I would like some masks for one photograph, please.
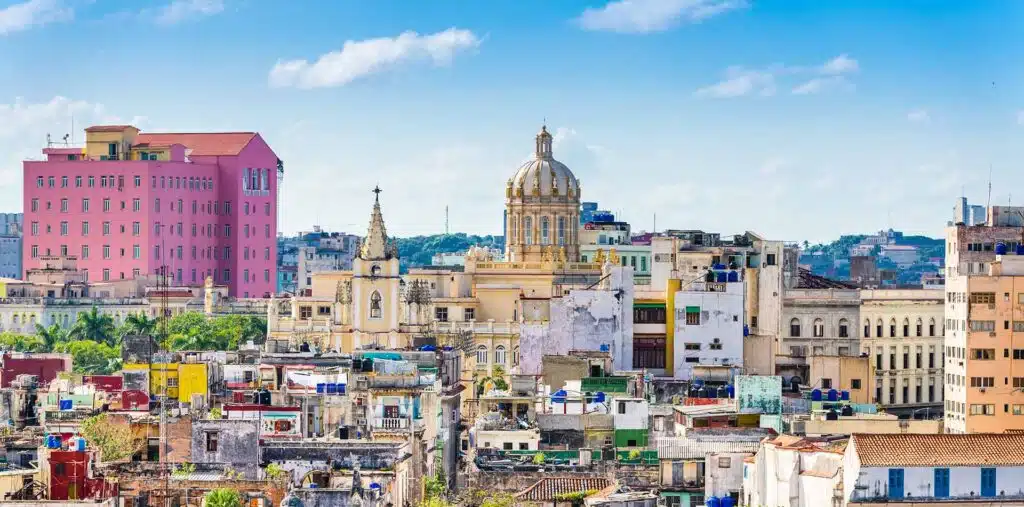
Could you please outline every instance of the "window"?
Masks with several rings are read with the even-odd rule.
[[[986,388],[994,386],[994,377],[970,377],[970,387],[977,388]]]
[[[269,202],[267,203],[265,203],[264,208],[265,214],[266,216],[270,216],[271,212],[271,206]]]
[[[93,176],[89,176],[88,179],[88,187],[91,188],[95,187],[95,177]]]
[[[775,266],[776,264],[776,254],[771,253],[766,255],[766,265],[771,266]]]
[[[48,185],[51,189],[52,188],[55,186],[55,177],[53,176],[49,176],[48,179]]]
[[[108,245],[103,245],[103,259],[110,259],[110,246]]]
[[[800,337],[800,322],[798,318],[793,318],[790,323],[790,337]]]
[[[971,349],[971,359],[976,360],[994,360],[996,355],[995,353],[995,349]]]
[[[435,307],[435,319],[440,322],[448,322],[448,307]]]
[[[264,229],[265,227],[265,236],[266,238],[270,238],[271,236],[271,228],[270,224],[265,224]]]
[[[721,468],[730,468],[731,466],[731,458],[729,457],[719,457],[718,460],[718,467]]]
[[[82,245],[81,250],[81,256],[83,260],[87,260],[89,257],[89,246],[87,245]]]
[[[299,308],[300,312],[300,319],[310,319],[312,316],[312,306],[302,306]]]
[[[465,308],[464,311],[464,320],[467,321],[473,321],[475,318],[475,309],[473,308]]]
[[[44,186],[44,177],[42,176],[38,176],[37,179],[37,188],[43,188]]]
[[[532,217],[527,216],[523,220],[523,231],[525,238],[525,245],[532,245],[534,236],[533,223]]]
[[[813,325],[813,337],[824,337],[824,325],[823,320],[819,318],[814,320]]]
[[[31,202],[31,211],[33,212],[37,212],[39,208],[39,202],[38,198],[33,198]]]
[[[829,378],[823,378],[822,377],[821,382],[822,389],[831,389],[832,387],[832,380]]]
[[[892,337],[896,337],[896,323],[895,319],[891,319],[890,324],[890,332],[889,336]]]
[[[876,337],[883,337],[883,324],[881,319],[878,319],[876,325]]]
[[[995,328],[995,321],[990,321],[970,320],[969,323],[969,327],[971,331],[994,332]]]
[[[140,259],[141,257],[141,249],[140,245],[135,244],[137,245],[133,245],[133,259]]]
[[[64,221],[60,222],[60,235],[63,236],[67,236],[68,234],[68,223],[67,221]]]
[[[488,348],[484,345],[479,345],[477,349],[477,353],[476,358],[478,365],[483,365],[487,363],[488,355]]]
[[[659,323],[664,324],[666,320],[665,308],[660,306],[654,307],[649,307],[634,305],[634,323],[636,324]]]
[[[38,236],[39,226],[38,222],[32,222],[31,225],[31,235],[34,236]]]
[[[995,304],[995,294],[990,292],[987,293],[983,292],[976,293],[970,293],[969,300],[970,304]]]
[[[848,326],[848,321],[845,319],[840,319],[839,324],[838,333],[840,338],[849,338]]]
[[[494,364],[504,365],[506,362],[506,351],[505,346],[499,345],[495,347],[494,360]]]
[[[110,199],[108,198],[104,198],[102,207],[104,212],[109,212],[110,210]]]
[[[139,236],[141,232],[141,223],[139,222],[133,222],[132,229],[132,235],[135,236]]]
[[[206,432],[206,448],[207,452],[217,452],[218,450],[219,432]]]
[[[31,257],[34,258],[38,258],[39,254],[38,245],[32,245],[31,248]]]
[[[700,325],[701,320],[700,317],[700,308],[688,306],[686,309],[685,319],[686,325]]]
[[[381,297],[380,293],[378,291],[374,291],[371,295],[370,300],[370,315],[369,315],[371,319],[378,319],[382,318]]]
[[[62,198],[60,202],[60,211],[64,213],[68,212],[68,199],[66,198]]]
[[[861,388],[861,379],[851,379],[851,389],[854,390],[860,390]]]
[[[109,281],[110,279],[110,269],[106,268],[102,270],[102,280],[105,281]]]

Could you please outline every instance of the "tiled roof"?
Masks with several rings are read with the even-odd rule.
[[[799,268],[799,280],[797,288],[808,289],[824,289],[828,288],[839,289],[853,289],[858,288],[854,284],[847,282],[835,280],[813,274],[811,271],[804,268]]]
[[[854,448],[858,455],[862,466],[976,466],[991,465],[1024,466],[1024,434],[1003,433],[999,434],[855,434],[852,438]]]
[[[600,491],[612,485],[612,481],[603,477],[588,477],[584,478],[566,477],[558,477],[541,479],[525,490],[516,495],[517,499],[528,501],[554,501],[557,495],[570,494],[591,490]]]
[[[233,132],[231,133],[141,133],[136,138],[136,144],[151,144],[162,145],[181,144],[191,151],[191,155],[198,156],[227,156],[238,155],[241,151],[257,134],[252,132]]]

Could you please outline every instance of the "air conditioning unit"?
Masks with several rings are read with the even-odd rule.
[[[990,331],[989,334],[990,337],[994,337],[996,336],[996,332],[994,331]]]

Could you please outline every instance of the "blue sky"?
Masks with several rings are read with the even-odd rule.
[[[0,0],[0,197],[12,211],[20,206],[20,160],[37,156],[48,132],[55,138],[92,122],[133,122],[144,130],[257,130],[286,162],[280,226],[289,233],[315,224],[361,234],[366,228],[374,185],[379,183],[389,233],[404,235],[442,232],[448,205],[452,230],[500,234],[505,182],[532,150],[532,138],[545,118],[556,137],[555,155],[581,178],[584,200],[595,200],[639,229],[662,228],[700,228],[730,234],[752,229],[774,239],[816,241],[890,226],[911,233],[939,235],[962,188],[973,201],[984,203],[989,165],[993,166],[993,203],[1024,202],[1021,136],[1024,132],[1024,36],[1020,35],[1024,2],[752,0],[373,1],[179,0]]]

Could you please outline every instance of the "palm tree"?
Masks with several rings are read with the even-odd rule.
[[[38,336],[44,343],[46,351],[52,351],[57,344],[69,341],[70,337],[70,332],[59,325],[55,323],[48,327],[45,327],[39,324],[36,324],[36,333]]]
[[[151,336],[155,332],[157,324],[157,319],[146,316],[145,313],[139,312],[141,313],[131,313],[126,318],[124,324],[128,334]]]
[[[110,315],[100,313],[97,307],[94,306],[90,311],[80,313],[77,321],[71,331],[71,337],[77,340],[88,340],[100,343],[106,343],[112,345],[116,345],[115,332],[115,327],[113,319]]]

